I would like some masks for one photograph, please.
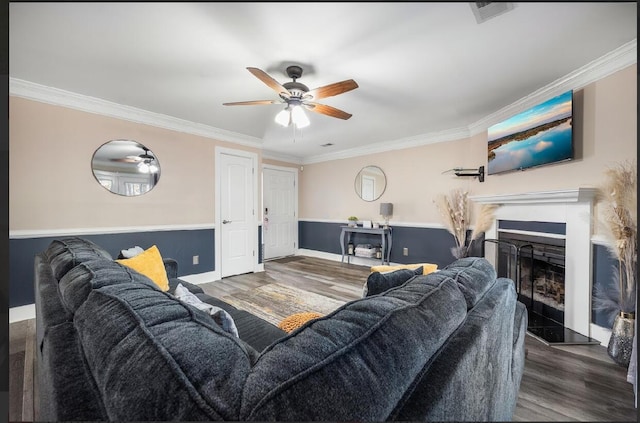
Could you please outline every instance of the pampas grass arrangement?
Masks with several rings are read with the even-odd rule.
[[[610,252],[618,261],[618,270],[617,275],[619,292],[618,303],[618,311],[627,312],[634,312],[635,308],[637,277],[636,271],[637,261],[637,165],[635,160],[628,160],[615,164],[604,171],[605,180],[598,190],[596,201],[600,208],[601,224],[604,236],[608,239],[607,247]]]
[[[467,192],[461,189],[455,189],[446,194],[441,194],[437,195],[434,201],[443,219],[446,228],[453,236],[457,245],[451,249],[452,254],[456,259],[466,257],[474,240],[491,227],[494,219],[494,211],[498,205],[482,204],[479,209],[474,227],[467,245],[467,234],[470,229],[471,224],[470,213],[470,205]]]

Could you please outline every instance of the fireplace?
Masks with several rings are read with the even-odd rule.
[[[485,256],[496,268],[498,275],[514,280],[520,301],[526,305],[529,312],[529,333],[546,343],[596,343],[603,341],[592,336],[591,314],[592,230],[593,200],[597,191],[591,187],[572,190],[470,197],[475,203],[499,205],[495,213],[497,219],[485,235]]]

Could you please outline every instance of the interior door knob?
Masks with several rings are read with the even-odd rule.
[[[226,224],[231,223],[231,221],[227,220],[223,220],[223,222],[221,223]]]

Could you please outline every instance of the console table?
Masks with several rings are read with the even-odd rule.
[[[342,226],[340,238],[342,257],[342,262],[344,262],[345,254],[345,235],[348,235],[347,243],[352,240],[353,233],[362,233],[380,235],[381,239],[382,255],[382,264],[389,264],[392,244],[392,228],[370,228],[356,227]],[[350,257],[347,253],[347,262],[350,263]]]

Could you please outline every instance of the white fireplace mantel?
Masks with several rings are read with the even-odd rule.
[[[549,222],[566,223],[565,245],[565,327],[587,336],[593,337],[591,321],[592,261],[592,249],[591,242],[593,223],[593,205],[597,192],[597,188],[579,188],[569,190],[476,196],[469,197],[473,201],[480,204],[495,204],[499,206],[495,212],[495,220],[492,226],[485,234],[486,239],[498,239],[497,220],[503,220]],[[495,245],[488,243],[485,249],[485,257],[495,266],[496,254]]]
[[[518,194],[503,194],[483,196],[473,196],[469,198],[475,202],[481,204],[524,204],[547,203],[563,203],[586,202],[591,202],[595,197],[597,192],[597,188],[578,188],[578,189],[551,191],[522,193]]]

